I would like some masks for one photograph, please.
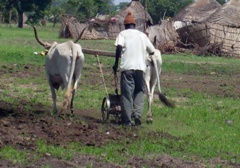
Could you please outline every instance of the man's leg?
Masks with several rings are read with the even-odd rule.
[[[121,104],[122,116],[123,124],[128,125],[132,124],[131,123],[131,118],[133,107],[133,94],[135,86],[135,84],[133,76],[134,71],[128,70],[130,71],[123,71],[121,74]]]
[[[140,119],[143,112],[144,104],[144,92],[145,88],[144,77],[144,72],[142,71],[135,71],[134,80],[135,78],[135,86],[133,102],[134,114],[135,121],[135,125],[141,125],[141,123]]]

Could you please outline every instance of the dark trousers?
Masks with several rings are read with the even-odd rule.
[[[144,93],[145,85],[144,76],[144,72],[139,70],[129,70],[121,72],[121,103],[122,117],[123,123],[128,124],[131,122],[132,117],[135,118],[139,118],[140,120],[143,111],[144,103]]]

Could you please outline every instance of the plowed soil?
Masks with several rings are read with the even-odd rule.
[[[37,144],[37,140],[41,139],[48,144],[58,145],[63,147],[72,142],[79,142],[88,146],[93,146],[100,147],[110,142],[117,142],[121,143],[124,140],[134,141],[139,139],[137,135],[140,128],[136,127],[131,129],[135,129],[135,134],[117,125],[105,124],[99,119],[94,117],[94,114],[99,112],[88,110],[82,110],[76,109],[74,117],[63,114],[59,116],[52,116],[45,112],[52,107],[47,107],[42,104],[38,104],[33,102],[28,102],[20,99],[18,104],[13,105],[0,100],[0,148],[7,146],[12,146],[24,150],[36,150]],[[0,158],[0,167],[9,167],[14,168],[25,167],[29,167],[39,168],[47,165],[50,167],[64,168],[81,167],[98,167],[109,168],[132,167],[161,167],[168,168],[172,167],[183,168],[196,168],[205,167],[204,164],[196,162],[188,162],[165,155],[149,159],[150,158],[142,158],[134,156],[129,156],[128,166],[124,166],[106,162],[102,159],[93,156],[76,154],[71,160],[67,161],[60,158],[56,158],[47,153],[39,159],[34,160],[26,165],[16,164]],[[238,75],[225,76],[225,79],[209,72],[210,73],[199,77],[189,74],[180,75],[172,73],[162,73],[162,81],[163,87],[175,87],[181,89],[186,88],[201,92],[207,92],[208,94],[217,95],[221,97],[231,96],[240,97],[240,76]],[[24,73],[14,73],[9,70],[9,67],[2,67],[0,71],[0,77],[4,74],[9,73],[9,76],[16,77],[23,77],[19,74],[31,75],[35,75],[40,72],[33,72],[30,65],[22,69]],[[220,164],[226,167],[240,167],[240,165],[232,165],[227,162],[216,159],[208,162],[214,167]],[[7,83],[0,83],[0,93],[7,88]],[[44,68],[40,68],[39,71],[44,72]],[[169,135],[162,135],[167,136],[172,137]]]

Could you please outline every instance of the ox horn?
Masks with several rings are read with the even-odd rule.
[[[35,26],[32,25],[32,26],[34,30],[35,37],[38,43],[44,47],[47,48],[49,47],[49,44],[46,42],[44,42],[38,38],[37,30],[36,30]]]
[[[80,40],[84,32],[87,27],[85,27],[82,31],[78,37],[74,42],[75,43],[77,43],[79,40],[79,38]]]

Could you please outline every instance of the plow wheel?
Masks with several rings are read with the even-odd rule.
[[[102,116],[102,121],[104,122],[108,120],[109,119],[109,115],[107,103],[107,98],[105,97],[102,102],[101,112]]]

